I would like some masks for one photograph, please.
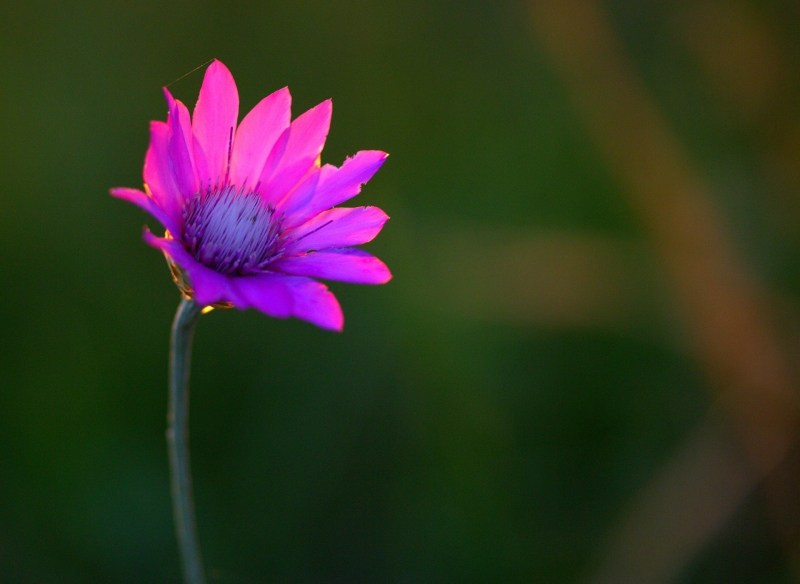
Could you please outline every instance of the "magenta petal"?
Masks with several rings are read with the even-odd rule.
[[[289,141],[282,163],[289,166],[300,160],[316,160],[322,152],[329,130],[332,112],[332,100],[328,99],[305,112],[291,123]]]
[[[321,153],[329,130],[332,110],[332,100],[326,100],[303,114],[291,123],[285,150],[279,164],[275,165],[267,164],[260,178],[261,187],[268,196],[270,201],[276,202],[281,200],[308,172],[315,164]]]
[[[263,275],[231,279],[241,299],[246,305],[257,309],[272,317],[279,318],[295,317],[312,323],[326,329],[341,331],[343,327],[343,316],[341,308],[336,298],[324,284],[307,278],[277,274],[265,274]]]
[[[164,92],[168,105],[169,110],[167,124],[170,130],[168,148],[176,184],[184,198],[189,198],[198,191],[197,181],[192,154],[193,138],[191,130],[191,123],[188,110],[184,104],[174,99],[168,90],[164,87]]]
[[[236,132],[233,148],[230,179],[232,183],[252,189],[256,186],[267,159],[281,134],[289,127],[290,119],[291,96],[287,87],[273,93],[262,100],[244,117]]]
[[[225,181],[228,172],[233,138],[237,122],[239,101],[237,88],[230,72],[221,62],[215,60],[206,71],[194,112],[192,129],[198,144],[204,155],[206,175],[200,175],[200,183],[215,185]]]
[[[288,218],[304,209],[307,204],[314,198],[317,187],[320,180],[320,169],[313,168],[306,176],[294,189],[289,192],[285,198],[275,206],[278,212]],[[283,225],[284,229],[290,226],[285,219]]]
[[[169,146],[170,130],[166,123],[155,121],[150,123],[150,142],[145,157],[145,162],[143,172],[143,179],[147,188],[159,207],[165,210],[170,216],[175,217],[179,215],[183,202],[183,198],[176,183],[169,154]]]
[[[120,199],[125,200],[136,205],[151,215],[161,223],[161,225],[171,232],[177,232],[179,223],[160,207],[156,203],[152,198],[142,191],[135,189],[123,187],[119,187],[110,189],[111,195]]]
[[[369,181],[383,164],[388,156],[385,152],[375,150],[371,151],[361,151],[345,161],[340,169],[329,165],[323,167],[319,183],[312,200],[301,209],[293,210],[286,210],[287,217],[286,226],[291,227],[302,223],[320,212],[345,202],[358,194],[365,183]]]
[[[241,301],[231,286],[228,278],[208,268],[199,262],[190,254],[186,251],[178,240],[167,238],[158,238],[146,229],[143,236],[148,244],[160,250],[170,257],[187,275],[193,291],[193,297],[199,305],[204,306],[222,302],[232,302],[236,305]]]
[[[233,290],[230,279],[214,271],[195,261],[193,266],[186,269],[190,284],[193,290],[193,296],[195,301],[202,306],[206,306],[222,302],[230,302],[237,305],[241,302]]]
[[[267,191],[266,186],[269,182],[266,177],[272,176],[279,164],[286,150],[289,140],[290,128],[286,128],[278,138],[264,165],[261,175],[257,184],[256,189],[262,196],[266,202],[274,205],[278,200],[273,193]]]
[[[285,248],[287,253],[334,248],[348,247],[369,242],[378,234],[389,217],[379,208],[371,207],[335,208],[321,213],[297,229],[292,234],[292,240]]]
[[[204,155],[202,148],[197,140],[196,136],[192,136],[193,150],[193,155],[196,173],[198,180],[198,190],[207,190],[213,187],[216,183],[216,176],[213,181],[209,178],[210,176],[209,168]]]
[[[349,249],[320,251],[282,259],[274,263],[271,267],[287,274],[320,278],[358,284],[383,284],[389,281],[392,276],[387,266],[376,257],[360,249],[347,248]]]

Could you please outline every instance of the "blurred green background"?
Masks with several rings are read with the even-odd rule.
[[[150,121],[167,114],[160,88],[216,56],[230,68],[239,84],[242,114],[273,89],[290,85],[296,115],[328,97],[334,98],[333,125],[322,160],[336,164],[359,149],[384,149],[392,156],[360,197],[393,217],[370,249],[392,268],[395,280],[382,288],[331,284],[347,315],[342,336],[252,312],[215,311],[199,322],[194,353],[191,434],[199,533],[211,582],[237,584],[268,582],[800,582],[796,397],[800,348],[800,7],[787,1],[701,0],[696,2],[435,0],[246,2],[30,2],[0,7],[2,179],[0,211],[0,583],[178,583],[180,574],[171,516],[165,438],[167,332],[179,298],[162,257],[140,241],[145,214],[107,195],[110,186],[139,186]],[[175,95],[192,106],[203,74],[198,71],[170,86]]]

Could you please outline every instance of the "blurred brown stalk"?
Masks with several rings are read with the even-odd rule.
[[[798,425],[797,379],[772,319],[765,289],[736,253],[722,216],[712,204],[709,189],[690,162],[628,60],[599,3],[588,0],[540,0],[529,4],[535,30],[562,78],[569,95],[640,220],[669,283],[699,366],[703,369],[716,400],[734,430],[753,477],[764,480],[764,492],[775,530],[793,558],[797,551],[798,517],[795,500],[800,484],[796,472],[775,472],[796,444]],[[696,549],[674,554],[674,558],[690,559],[711,536],[721,520],[706,521],[703,506],[684,501],[681,506],[659,516],[666,523],[688,522],[707,526],[695,540]],[[625,557],[643,559],[649,554],[661,554],[636,541],[619,541],[610,546],[618,557],[608,563],[623,566]],[[646,529],[666,534],[660,545],[685,548],[685,541],[670,541],[667,526],[651,524]],[[661,575],[680,573],[681,565],[668,570],[659,567]],[[662,582],[655,573],[638,581]],[[651,501],[668,502],[669,493]],[[710,465],[704,472],[714,472],[716,467]],[[717,486],[716,477],[705,477]]]

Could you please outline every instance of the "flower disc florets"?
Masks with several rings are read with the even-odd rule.
[[[328,99],[292,120],[290,91],[283,87],[264,98],[239,122],[239,96],[232,74],[223,64],[215,60],[207,69],[193,113],[165,89],[168,111],[167,121],[152,121],[143,174],[146,189],[114,188],[111,194],[136,204],[154,216],[166,230],[163,238],[146,230],[144,240],[164,253],[180,292],[203,306],[232,306],[240,309],[253,308],[276,318],[296,317],[333,330],[342,330],[343,315],[337,299],[317,278],[363,284],[385,284],[392,275],[382,260],[356,247],[369,242],[380,232],[388,217],[380,208],[369,206],[345,207],[338,206],[356,196],[384,162],[388,154],[378,150],[360,150],[338,167],[321,163],[321,154],[330,125],[332,102]]]
[[[262,271],[277,254],[280,234],[280,223],[275,217],[275,209],[264,202],[257,192],[246,192],[234,186],[229,186],[219,189],[214,188],[198,193],[187,202],[182,211],[184,222],[183,242],[186,248],[197,260],[221,274],[242,276]]]

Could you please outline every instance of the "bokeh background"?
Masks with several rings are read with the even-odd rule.
[[[30,1],[0,6],[2,181],[0,214],[0,581],[12,583],[179,583],[180,574],[171,516],[164,437],[168,330],[179,299],[162,257],[140,241],[145,214],[107,195],[109,186],[139,186],[150,120],[166,117],[160,88],[216,56],[228,65],[239,84],[243,112],[277,87],[291,86],[296,114],[332,96],[335,116],[323,160],[337,164],[357,149],[382,148],[392,155],[360,197],[383,208],[393,217],[369,249],[389,263],[396,278],[385,287],[332,286],[346,312],[346,332],[334,335],[298,321],[276,321],[254,312],[215,311],[200,321],[194,351],[191,433],[199,533],[211,582],[225,584],[272,582],[602,582],[783,583],[800,581],[798,425],[800,334],[800,7],[782,0],[695,0],[691,2],[434,0],[243,2]],[[174,95],[193,105],[202,76],[200,70],[170,85]]]

